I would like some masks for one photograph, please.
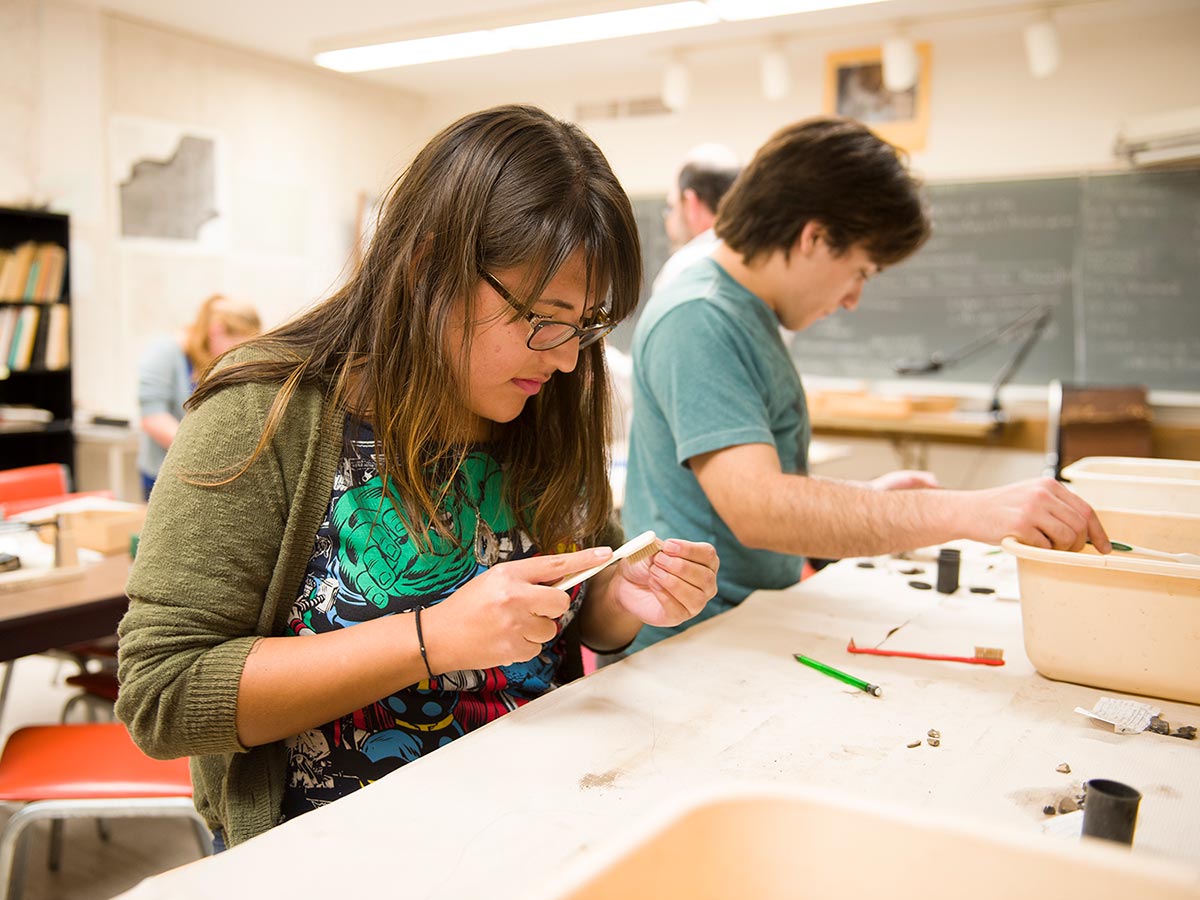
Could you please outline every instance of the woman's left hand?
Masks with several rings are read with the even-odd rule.
[[[720,562],[712,544],[673,539],[665,540],[662,550],[647,559],[634,562],[623,560],[619,563],[610,588],[618,605],[647,625],[668,627],[676,625],[695,616],[717,592],[716,575]]]

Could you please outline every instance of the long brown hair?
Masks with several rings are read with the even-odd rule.
[[[584,251],[589,306],[602,304],[615,321],[627,317],[636,306],[641,278],[641,260],[632,208],[601,151],[580,129],[529,106],[502,106],[465,116],[434,137],[389,190],[370,245],[348,283],[325,301],[246,346],[260,348],[266,356],[217,368],[200,385],[189,402],[196,405],[225,387],[254,381],[281,384],[262,436],[246,467],[264,451],[300,383],[319,384],[334,403],[349,405],[373,423],[381,476],[398,511],[418,541],[425,544],[431,527],[446,533],[436,513],[467,450],[461,441],[467,387],[455,377],[453,360],[463,348],[448,346],[446,333],[457,309],[464,309],[466,322],[475,322],[475,296],[483,271],[528,266],[526,284],[510,286],[528,310],[573,251]],[[611,412],[602,341],[582,350],[575,371],[556,374],[511,423],[496,426],[489,448],[505,468],[505,497],[519,522],[546,551],[575,538],[595,539],[603,530],[612,503],[606,468]]]

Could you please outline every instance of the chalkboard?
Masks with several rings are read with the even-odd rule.
[[[635,313],[623,321],[606,340],[608,344],[626,353],[630,350],[634,328],[655,277],[672,252],[669,240],[665,230],[664,215],[666,208],[665,194],[638,196],[630,198],[638,231],[643,265],[642,285],[639,304]]]
[[[800,372],[861,378],[894,378],[896,363],[952,354],[1041,306],[1050,309],[1049,323],[1011,381],[1018,384],[1045,384],[1051,377],[1081,383],[1143,383],[1154,389],[1200,391],[1200,171],[1188,170],[1013,181],[932,184],[926,188],[933,219],[933,237],[914,257],[874,278],[865,289],[858,311],[828,318],[796,336],[791,348]],[[1018,349],[1022,334],[1016,334],[935,375],[915,376],[913,380],[991,381]]]

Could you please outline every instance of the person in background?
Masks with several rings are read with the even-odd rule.
[[[651,292],[656,292],[690,265],[710,252],[716,241],[712,228],[719,202],[735,180],[740,169],[736,156],[732,150],[720,144],[709,143],[696,146],[688,152],[675,175],[666,196],[666,205],[663,211],[665,230],[674,252],[664,263],[656,275]],[[627,454],[627,445],[632,414],[632,358],[610,342],[606,347],[606,360],[617,403],[618,418],[617,443],[614,448],[614,460],[623,468]]]
[[[652,286],[652,294],[658,292],[692,263],[708,255],[717,242],[713,227],[720,201],[736,180],[741,168],[733,151],[722,145],[709,143],[693,147],[685,157],[667,194],[664,216],[664,226],[674,252],[665,262],[656,276]]]
[[[237,843],[351,792],[544,694],[579,670],[579,641],[601,651],[625,646],[645,623],[669,627],[695,615],[716,592],[717,557],[711,544],[671,538],[641,558],[626,558],[573,588],[554,587],[563,577],[608,561],[623,536],[613,524],[606,455],[611,406],[601,338],[637,304],[642,264],[632,208],[599,148],[577,128],[533,107],[504,106],[465,116],[433,138],[394,185],[365,256],[345,286],[306,313],[233,351],[201,379],[155,487],[127,589],[131,605],[120,626],[118,714],[142,750],[155,757],[191,756],[196,805],[221,845]]]
[[[1104,553],[1111,548],[1093,509],[1059,483],[1044,478],[978,491],[935,490],[929,472],[892,472],[865,484],[807,476],[810,429],[803,386],[778,326],[797,332],[841,310],[853,312],[870,277],[914,253],[929,236],[929,224],[918,186],[897,150],[853,120],[817,117],[779,130],[757,153],[722,202],[715,230],[720,241],[709,257],[693,265],[648,301],[634,334],[634,409],[623,519],[628,530],[654,529],[716,545],[721,561],[718,598],[682,628],[739,604],[752,590],[785,588],[799,581],[804,555],[835,558],[896,552],[961,538],[993,543],[1010,534],[1033,546],[1078,550],[1088,538]],[[632,647],[636,650],[679,631],[678,627],[643,629]]]
[[[192,323],[178,335],[157,337],[151,341],[141,357],[138,373],[138,395],[141,431],[138,458],[144,496],[148,499],[167,451],[174,439],[184,412],[184,405],[194,390],[199,377],[216,357],[262,331],[259,315],[252,306],[215,293],[202,303]]]

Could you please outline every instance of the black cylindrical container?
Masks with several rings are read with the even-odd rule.
[[[1116,781],[1101,779],[1093,779],[1086,782],[1082,834],[1126,844],[1132,844],[1141,794],[1136,789]]]
[[[939,593],[950,594],[957,590],[959,583],[960,561],[961,554],[959,550],[950,548],[944,548],[939,551],[936,588]]]

